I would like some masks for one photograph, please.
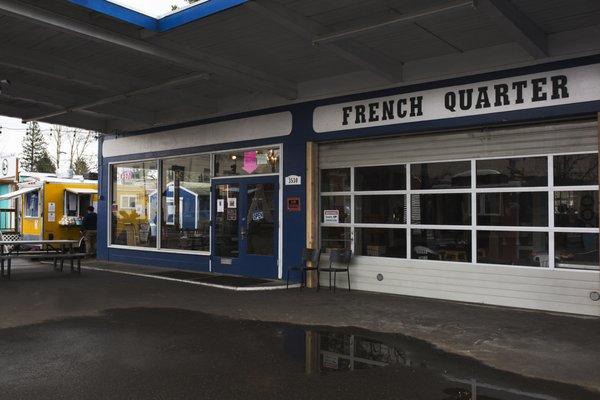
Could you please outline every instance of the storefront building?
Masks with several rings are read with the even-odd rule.
[[[600,286],[598,250],[599,236],[598,193],[598,113],[600,109],[600,56],[582,58],[296,104],[104,138],[100,145],[99,259],[276,279],[285,278],[288,269],[298,264],[303,247],[319,247],[325,255],[333,248],[352,248],[351,282],[353,289],[600,316],[600,302],[593,299]],[[340,277],[340,287],[348,284]]]

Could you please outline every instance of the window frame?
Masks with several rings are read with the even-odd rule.
[[[556,227],[554,221],[554,193],[572,191],[600,191],[600,185],[554,186],[554,158],[558,156],[586,154],[594,154],[598,157],[598,151],[585,151],[519,155],[510,155],[489,157],[429,160],[421,160],[413,162],[374,164],[354,164],[319,167],[319,188],[318,199],[319,221],[319,243],[321,243],[320,237],[321,227],[345,227],[350,229],[350,249],[355,252],[355,228],[375,228],[406,229],[406,244],[407,254],[406,258],[388,258],[392,260],[416,260],[412,256],[411,229],[454,230],[463,230],[471,232],[471,261],[466,264],[475,264],[483,266],[493,266],[541,269],[539,266],[513,265],[481,263],[477,262],[477,232],[482,231],[501,231],[544,232],[548,234],[548,250],[549,264],[547,269],[559,269],[556,265],[554,237],[556,233],[593,233],[600,234],[600,226],[595,228],[585,227]],[[548,226],[515,226],[477,225],[477,216],[478,194],[493,193],[514,193],[517,192],[544,192],[548,194]],[[547,164],[547,186],[505,187],[477,187],[477,161],[482,160],[527,158],[530,157],[545,157]],[[452,193],[468,193],[471,197],[471,223],[464,225],[444,225],[414,224],[411,217],[412,202],[410,200],[412,194],[450,194]],[[414,164],[459,162],[470,161],[471,171],[471,184],[470,188],[444,189],[412,189],[411,182],[411,169]],[[355,197],[362,195],[405,195],[406,224],[387,224],[355,223]],[[363,167],[388,166],[404,165],[406,176],[406,190],[360,191],[355,190],[355,169]],[[349,223],[322,223],[322,197],[328,196],[350,196],[351,202],[351,217]],[[321,192],[321,171],[329,169],[341,169],[350,168],[350,191]],[[574,264],[560,263],[568,267],[561,266],[560,270],[589,271]],[[435,262],[456,262],[444,260],[427,260]]]
[[[166,253],[195,255],[204,256],[212,256],[212,225],[209,243],[209,251],[173,249],[165,248],[161,248],[161,235],[157,233],[156,246],[152,247],[131,246],[115,244],[112,243],[112,200],[113,193],[112,168],[119,165],[137,162],[146,162],[155,161],[157,165],[158,181],[157,185],[158,189],[162,188],[163,182],[163,161],[170,159],[208,155],[210,158],[210,183],[212,188],[213,183],[223,179],[248,179],[265,176],[278,176],[279,184],[279,192],[278,197],[279,205],[278,250],[277,248],[278,266],[278,276],[282,277],[283,241],[283,231],[281,222],[283,219],[283,177],[284,147],[282,143],[278,142],[275,143],[255,146],[212,151],[204,151],[200,152],[176,154],[172,155],[148,158],[138,158],[115,161],[108,162],[107,197],[107,233],[106,231],[107,248],[111,248],[129,250],[136,250]],[[234,176],[214,176],[214,169],[215,155],[218,154],[236,151],[243,151],[253,149],[268,149],[276,147],[279,151],[279,171],[275,173],[257,174]],[[157,232],[161,229],[159,225],[162,220],[162,207],[158,206],[157,209]],[[212,218],[213,198],[211,189],[209,211]]]

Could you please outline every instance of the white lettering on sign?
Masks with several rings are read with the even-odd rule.
[[[339,223],[339,210],[324,210],[324,215],[323,222],[326,223]]]
[[[285,185],[301,185],[301,177],[297,175],[290,175],[286,177],[285,178]]]
[[[440,88],[339,104],[316,107],[313,117],[314,131],[319,133],[388,125],[408,123],[512,111],[600,100],[600,64],[591,65],[488,81],[452,87]]]

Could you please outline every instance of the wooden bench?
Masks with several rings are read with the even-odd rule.
[[[64,266],[64,261],[67,260],[70,262],[71,273],[77,271],[77,273],[81,274],[81,260],[87,255],[84,253],[57,253],[34,251],[36,252],[23,252],[12,254],[8,254],[0,255],[0,276],[10,279],[13,259],[27,259],[31,260],[36,259],[36,260],[51,259],[53,260],[53,268],[56,272],[59,268],[62,273]],[[6,274],[5,271],[5,260],[6,262]],[[75,261],[77,267],[75,270]],[[60,259],[60,266],[58,262]]]

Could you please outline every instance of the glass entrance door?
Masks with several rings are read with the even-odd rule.
[[[278,176],[268,177],[220,179],[213,180],[213,229],[212,268],[214,272],[255,277],[278,278],[278,249],[279,215]]]

